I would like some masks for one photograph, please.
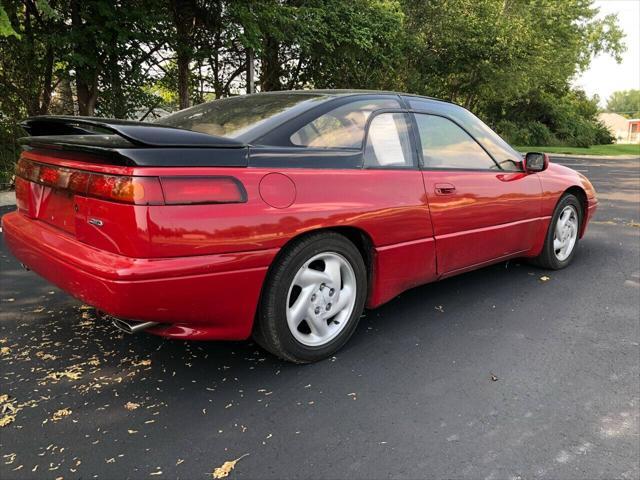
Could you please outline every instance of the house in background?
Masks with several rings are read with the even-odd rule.
[[[616,143],[640,143],[640,119],[628,119],[616,113],[605,113],[607,112],[598,114],[598,119],[607,127],[616,140]]]
[[[636,143],[640,144],[640,118],[635,118],[637,119],[632,119],[628,120],[629,126],[628,142],[632,143]]]

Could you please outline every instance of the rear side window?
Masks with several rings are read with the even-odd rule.
[[[452,121],[443,117],[425,114],[415,114],[416,121],[422,148],[424,164],[424,168],[469,169],[500,169],[483,148],[465,131]]]
[[[374,168],[411,168],[415,164],[412,152],[407,116],[403,113],[381,113],[373,118],[369,126],[366,145],[364,153],[364,161],[365,167]]]
[[[296,146],[320,148],[346,148],[361,149],[364,137],[364,131],[367,120],[373,111],[385,108],[400,108],[399,102],[394,99],[372,99],[355,101],[338,107],[318,117],[305,125],[290,136],[291,143]]]

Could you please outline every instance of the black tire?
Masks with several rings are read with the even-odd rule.
[[[254,340],[266,350],[285,360],[299,364],[315,362],[331,356],[347,342],[355,330],[364,307],[367,291],[367,271],[362,256],[353,243],[343,236],[334,232],[321,232],[306,236],[286,247],[275,260],[267,276],[263,290],[253,333]],[[297,272],[307,261],[317,255],[326,252],[337,253],[349,262],[355,274],[356,284],[356,297],[355,304],[346,324],[337,336],[323,346],[308,346],[298,341],[291,332],[287,323],[286,314],[289,290]]]
[[[572,194],[565,194],[559,201],[553,215],[545,238],[545,242],[542,250],[539,256],[534,259],[533,263],[543,268],[555,270],[561,269],[566,267],[570,264],[574,257],[578,247],[579,240],[578,236],[571,252],[567,258],[563,260],[558,259],[554,250],[554,232],[561,213],[566,207],[570,205],[574,207],[577,213],[578,219],[578,226],[582,226],[583,216],[584,214],[582,205],[578,198]]]

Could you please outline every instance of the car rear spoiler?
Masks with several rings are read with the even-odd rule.
[[[29,118],[22,122],[21,126],[33,137],[45,136],[50,137],[55,136],[104,134],[109,133],[117,135],[134,145],[146,147],[161,147],[240,148],[247,147],[244,143],[228,138],[163,125],[134,121],[88,117],[62,116],[39,116]]]
[[[40,116],[27,119],[20,124],[30,136],[18,140],[24,149],[50,152],[58,151],[90,153],[97,163],[136,166],[191,166],[246,167],[248,163],[248,144],[232,139],[158,124],[122,120],[87,117],[63,116]]]

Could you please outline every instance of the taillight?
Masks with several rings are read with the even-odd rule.
[[[157,177],[140,177],[91,174],[87,191],[87,195],[107,200],[125,203],[130,203],[140,205],[163,205],[163,200],[162,191]]]
[[[221,177],[161,177],[160,179],[164,193],[165,203],[168,205],[191,204],[222,203],[239,203],[246,202],[246,191],[240,182],[236,179],[232,177]]]
[[[242,203],[247,201],[247,194],[242,184],[236,178],[223,176],[175,177],[152,177],[102,174],[37,163],[24,159],[20,159],[16,169],[17,179],[22,179],[54,188],[69,191],[75,194],[93,197],[110,201],[140,205],[179,205],[217,203]],[[21,187],[20,197],[27,200],[28,184],[24,183]]]
[[[164,201],[158,177],[139,177],[116,175],[108,175],[40,164],[21,159],[16,169],[17,176],[29,181],[62,190],[67,190],[76,194],[94,197],[106,200],[141,205],[162,205]]]

